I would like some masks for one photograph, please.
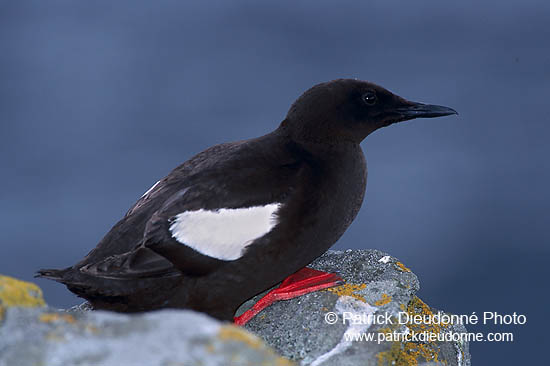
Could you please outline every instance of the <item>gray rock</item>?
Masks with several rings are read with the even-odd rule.
[[[437,313],[414,295],[420,286],[417,277],[395,258],[376,250],[349,251],[330,251],[316,260],[310,267],[329,272],[339,272],[346,282],[343,286],[317,292],[293,299],[276,303],[259,314],[246,325],[247,329],[258,335],[285,357],[299,361],[304,365],[318,366],[323,365],[451,365],[464,366],[471,365],[467,342],[437,341],[426,342],[402,341],[388,338],[390,334],[423,333],[439,335],[467,332],[463,325],[427,325],[399,324],[406,322],[407,316],[418,315],[429,316]],[[257,297],[242,306],[238,313],[243,312],[256,301]],[[363,333],[367,336],[372,333],[373,340],[354,340]],[[324,316],[337,318],[334,324],[329,324]],[[349,317],[364,317],[364,321],[352,322]],[[386,313],[391,321],[386,320]]]
[[[420,341],[416,340],[386,339],[391,335],[420,333],[440,336],[467,332],[462,325],[416,324],[401,324],[398,317],[417,315],[430,316],[438,313],[414,295],[419,288],[418,278],[395,258],[376,250],[348,251],[342,252],[330,251],[316,260],[311,266],[320,270],[339,273],[346,281],[345,285],[312,293],[292,300],[278,302],[266,309],[248,323],[245,330],[213,319],[203,314],[185,310],[166,310],[136,315],[127,315],[91,310],[86,303],[63,312],[45,307],[40,290],[35,285],[0,275],[0,366],[93,366],[260,365],[292,365],[288,358],[305,365],[319,366],[374,365],[443,365],[470,366],[470,358],[467,342],[436,340]],[[256,297],[242,306],[238,313],[242,312],[260,297]]]
[[[12,307],[7,309],[3,322],[0,326],[0,366],[87,366],[156,366],[200,365],[205,366],[224,365],[291,365],[291,362],[278,356],[257,337],[235,326],[222,323],[203,314],[184,310],[165,310],[139,315],[128,315],[99,311],[74,311],[69,313],[45,308],[24,308]]]

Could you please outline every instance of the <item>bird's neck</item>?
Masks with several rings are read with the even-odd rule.
[[[287,119],[284,119],[274,133],[284,136],[303,147],[307,151],[318,154],[324,152],[324,151],[329,152],[336,150],[356,149],[360,142],[347,137],[335,133],[331,133],[329,129],[323,128],[320,125],[319,128],[313,128],[301,124],[293,123]]]

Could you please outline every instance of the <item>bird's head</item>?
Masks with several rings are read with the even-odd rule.
[[[352,79],[340,79],[316,85],[309,89],[296,100],[291,107],[283,124],[297,140],[332,143],[340,141],[350,141],[358,143],[371,133],[376,130],[394,123],[419,118],[430,118],[458,114],[455,110],[447,107],[408,101],[373,83]]]

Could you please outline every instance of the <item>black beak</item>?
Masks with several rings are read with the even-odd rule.
[[[454,114],[458,114],[454,109],[447,107],[443,106],[426,104],[421,103],[409,102],[412,104],[403,106],[393,110],[400,115],[403,121],[418,118],[429,118],[445,116]]]

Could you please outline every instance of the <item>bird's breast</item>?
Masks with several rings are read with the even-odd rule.
[[[332,162],[329,168],[330,172],[326,174],[327,178],[324,186],[328,193],[325,197],[328,217],[327,216],[322,224],[332,228],[337,240],[349,226],[358,214],[364,198],[366,186],[367,175],[366,160],[359,146],[358,149],[348,153]]]
[[[282,206],[279,212],[280,224],[277,228],[281,236],[277,235],[277,246],[284,246],[286,251],[295,252],[292,256],[304,259],[305,265],[328,249],[339,239],[355,218],[361,206],[365,193],[367,173],[364,155],[358,145],[358,149],[329,155],[323,160],[312,163],[303,171],[299,184],[286,204]]]

